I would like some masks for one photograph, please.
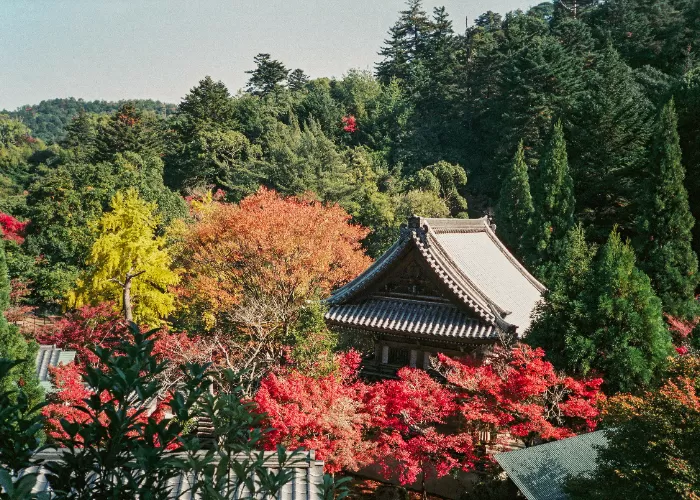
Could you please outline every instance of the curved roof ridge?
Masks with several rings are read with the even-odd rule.
[[[419,250],[435,273],[439,276],[452,291],[456,295],[469,307],[473,308],[485,321],[495,321],[495,316],[491,309],[492,303],[482,290],[473,283],[467,276],[462,273],[446,251],[430,233],[430,228],[427,234],[430,244],[423,243],[418,236],[414,234],[414,240]],[[501,315],[501,310],[496,305],[496,309]]]

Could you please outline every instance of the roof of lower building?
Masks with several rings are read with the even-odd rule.
[[[67,364],[73,361],[76,355],[76,351],[58,348],[54,345],[40,345],[36,358],[36,364],[37,374],[41,385],[47,392],[52,390],[53,388],[50,378],[49,367],[57,366],[61,364]]]
[[[331,307],[361,301],[363,292],[378,282],[386,275],[387,271],[412,249],[416,249],[424,263],[456,300],[456,304],[463,306],[474,313],[480,321],[507,329],[515,329],[519,335],[523,335],[530,325],[532,314],[545,288],[508,250],[496,236],[487,218],[475,219],[441,219],[413,217],[406,228],[402,229],[400,238],[391,248],[363,273],[351,282],[335,291],[327,301]]]
[[[601,430],[532,447],[509,452],[493,454],[496,460],[528,500],[564,500],[569,499],[564,490],[566,482],[570,476],[576,476],[590,474],[595,470],[598,453],[598,448],[607,446],[606,432]]]
[[[283,486],[277,497],[281,500],[320,500],[322,496],[320,488],[323,484],[323,461],[316,460],[314,451],[305,451],[299,450],[293,454],[289,452],[287,460],[284,464],[284,469],[294,471],[293,479]],[[194,500],[202,497],[199,494],[195,495],[191,490],[194,480],[194,473],[184,473],[171,479],[168,486],[170,490],[168,498],[174,500]],[[35,466],[22,471],[19,476],[29,473],[38,473],[38,478],[32,493],[36,494],[51,491],[50,480],[46,470],[40,466]],[[277,452],[264,452],[264,467],[272,472],[278,472],[279,464]],[[61,460],[61,450],[38,453],[34,458],[45,462]],[[239,492],[237,498],[246,498],[250,496],[245,484]],[[250,458],[246,455],[240,454],[233,457],[233,460],[245,460]]]

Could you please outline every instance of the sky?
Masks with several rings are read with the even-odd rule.
[[[14,110],[19,106],[57,97],[114,100],[134,98],[149,98],[176,103],[206,75],[223,81],[232,93],[244,87],[256,53],[269,53],[290,68],[301,68],[312,77],[329,76],[340,77],[351,68],[372,69],[383,41],[405,4],[402,0],[0,0],[0,109]],[[487,9],[503,13],[537,4],[536,0],[423,0],[426,11],[443,4],[453,20],[456,31],[463,32],[466,18],[470,23]]]

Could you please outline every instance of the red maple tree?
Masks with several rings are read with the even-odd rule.
[[[353,115],[349,115],[342,117],[343,132],[344,131],[348,133],[352,133],[356,132],[358,128],[357,123],[356,117]]]
[[[29,222],[21,222],[12,216],[11,215],[0,212],[0,231],[4,239],[21,244],[24,242],[24,235]]]
[[[375,455],[375,444],[363,438],[363,434],[371,419],[362,404],[368,387],[356,378],[360,358],[357,353],[351,352],[339,357],[338,362],[342,369],[335,373],[315,379],[295,369],[284,375],[269,374],[263,381],[254,399],[260,412],[265,415],[267,426],[272,430],[266,436],[266,445],[273,450],[277,444],[283,444],[291,449],[303,448],[316,450],[317,457],[325,462],[326,470],[331,473],[347,470],[356,470],[370,462]]]
[[[502,444],[506,439],[483,441],[485,433],[523,440],[529,444],[545,440],[558,439],[594,429],[599,419],[598,405],[605,398],[600,391],[601,379],[580,381],[557,374],[551,364],[543,360],[544,351],[517,345],[513,350],[497,347],[482,360],[454,359],[439,355],[439,370],[447,382],[440,383],[423,370],[408,368],[400,369],[396,379],[367,385],[356,378],[357,365],[344,361],[342,374],[317,379],[295,370],[282,374],[271,374],[265,378],[255,399],[261,412],[265,412],[273,430],[267,438],[270,448],[282,443],[291,448],[304,447],[318,450],[330,471],[360,468],[371,463],[379,464],[387,479],[398,479],[403,485],[443,476],[454,470],[470,471],[479,463],[490,462],[485,446]]]

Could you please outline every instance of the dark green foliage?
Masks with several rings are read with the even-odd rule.
[[[635,267],[635,255],[629,244],[623,243],[618,233],[614,230],[591,264],[591,252],[579,227],[571,236],[561,264],[534,322],[527,340],[529,344],[544,348],[555,367],[573,374],[583,375],[598,373],[605,379],[606,392],[633,391],[646,387],[657,379],[672,349],[670,335],[663,322],[661,311],[661,301],[655,296],[648,277]]]
[[[107,122],[99,128],[96,140],[96,159],[109,162],[117,153],[134,152],[145,156],[152,155],[160,155],[163,151],[162,135],[160,131],[160,125],[155,114],[139,110],[133,103],[128,102],[120,106]]]
[[[10,390],[6,389],[5,381],[14,379],[12,370],[22,366],[22,361],[0,358],[0,500],[23,500],[31,498],[29,493],[37,480],[37,475],[33,473],[24,474],[22,478],[17,479],[17,474],[33,464],[32,456],[39,447],[41,440],[41,433],[43,425],[43,419],[40,414],[40,410],[44,403],[33,406],[28,395],[21,386],[16,386]]]
[[[310,80],[309,76],[305,74],[302,69],[296,69],[290,72],[287,80],[288,84],[288,88],[292,91],[299,91],[303,89]]]
[[[569,156],[576,189],[577,213],[597,230],[592,235],[598,240],[602,240],[616,223],[624,231],[628,231],[633,224],[635,208],[641,193],[647,156],[647,146],[651,131],[651,105],[636,82],[632,72],[612,46],[608,45],[595,58],[592,68],[587,73],[587,93],[567,119],[571,124],[569,147]]]
[[[270,54],[260,53],[254,57],[256,69],[245,72],[251,75],[248,81],[246,90],[251,93],[264,96],[272,92],[281,88],[283,83],[287,80],[289,71],[281,61],[271,59]]]
[[[394,79],[404,80],[409,86],[416,71],[413,63],[420,60],[425,54],[427,48],[428,38],[432,27],[427,14],[423,9],[421,0],[408,0],[406,10],[400,12],[400,18],[389,31],[389,39],[384,42],[384,46],[379,53],[384,60],[377,64],[377,76],[384,84]]]
[[[697,395],[700,390],[700,364],[697,357],[687,356],[675,360],[667,375],[668,379],[661,388],[655,388],[639,398],[621,396],[607,402],[604,420],[607,445],[599,451],[596,470],[587,476],[573,478],[567,486],[570,498],[577,500],[611,499],[611,492],[624,498],[644,500],[669,500],[683,498],[693,499],[700,490],[700,455],[697,444],[700,440],[700,414],[697,403]]]
[[[39,384],[36,372],[35,361],[38,348],[36,342],[25,339],[17,326],[8,323],[5,313],[9,305],[10,289],[10,284],[5,256],[4,242],[0,239],[0,359],[19,362],[12,371],[0,380],[0,393],[4,394],[16,403],[21,405],[22,401],[15,399],[19,396],[17,390],[21,387],[20,393],[22,398],[26,398],[26,410],[28,411],[40,403],[43,398],[43,391]]]
[[[557,265],[564,251],[565,239],[574,224],[574,211],[575,205],[573,181],[569,171],[566,143],[561,122],[556,122],[550,138],[539,165],[534,187],[533,205],[534,209],[531,223],[525,236],[526,242],[526,259],[534,269],[540,269],[541,273],[546,276],[552,267]]]
[[[496,207],[495,219],[499,236],[509,248],[518,255],[522,255],[523,235],[528,232],[533,217],[534,209],[530,188],[528,169],[525,158],[522,140],[514,157],[510,171],[506,176],[502,184],[498,205]]]
[[[654,288],[664,304],[664,308],[669,314],[691,316],[696,310],[694,294],[699,281],[697,256],[692,248],[692,228],[695,222],[688,205],[688,194],[685,187],[685,170],[681,162],[682,156],[677,129],[677,119],[673,99],[662,110],[654,133],[655,140],[649,170],[646,193],[648,197],[643,205],[640,232],[639,250],[641,259],[640,266],[650,277]]]

